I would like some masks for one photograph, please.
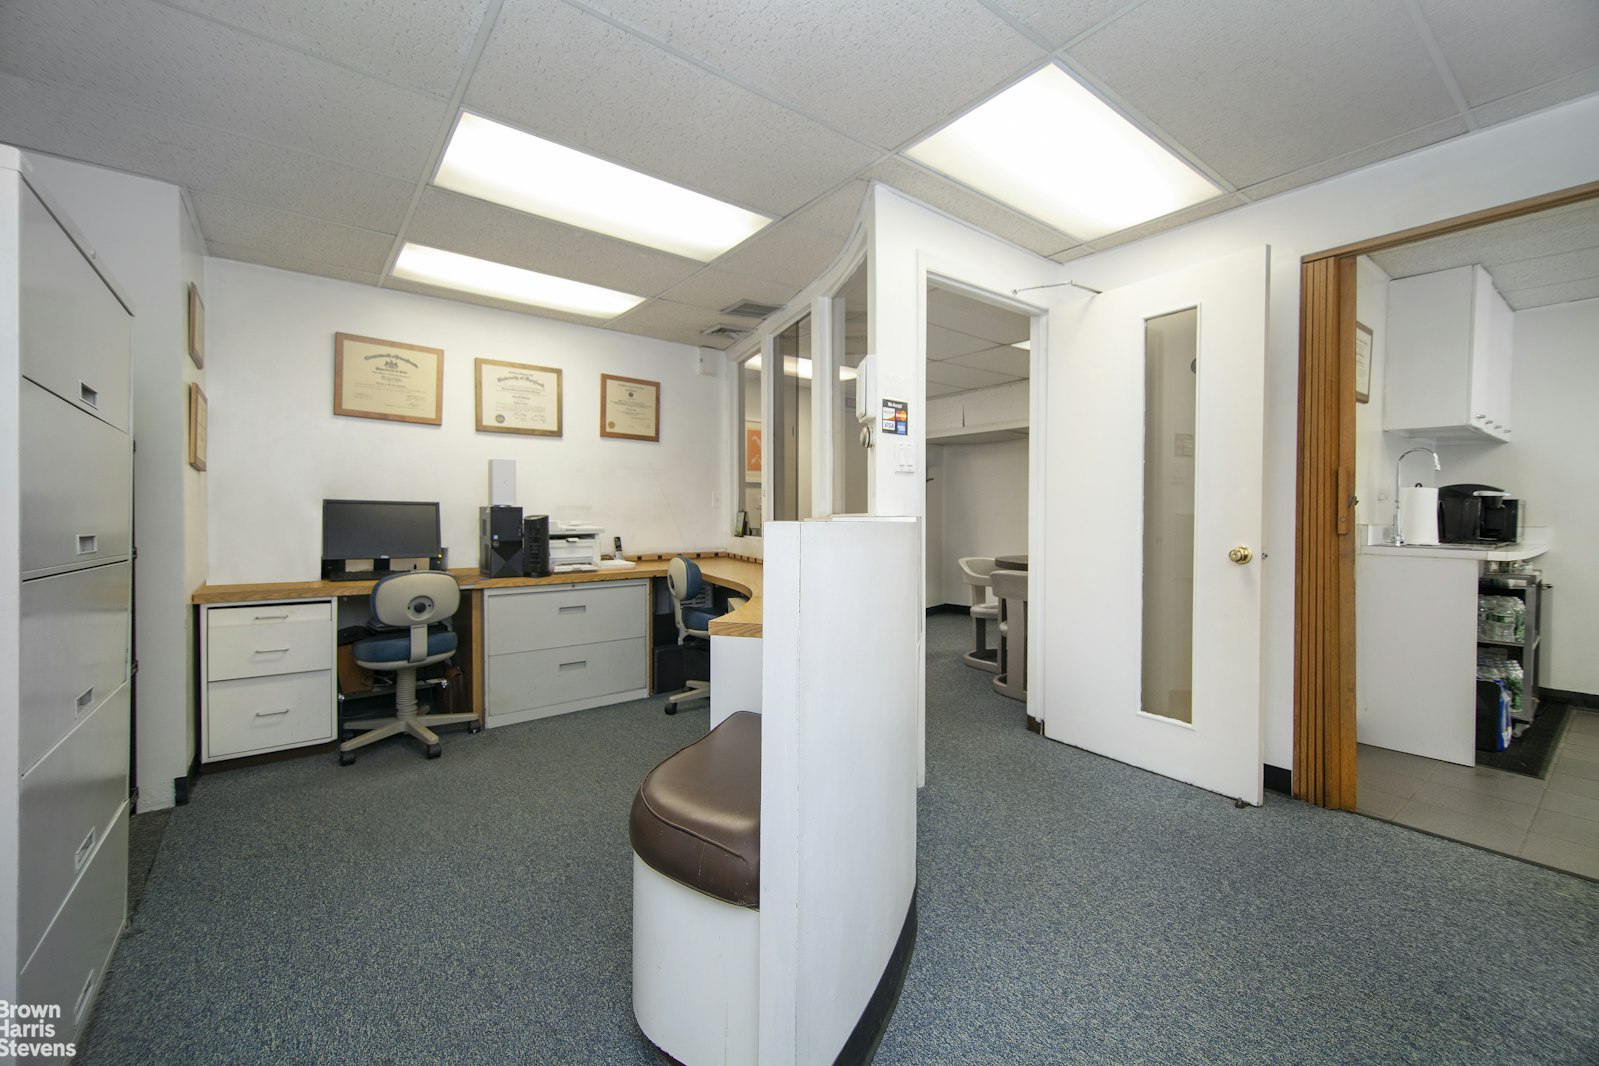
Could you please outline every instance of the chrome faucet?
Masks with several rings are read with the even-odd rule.
[[[1416,452],[1426,452],[1433,457],[1435,471],[1441,471],[1441,463],[1437,454],[1432,448],[1416,447],[1403,452],[1396,462],[1394,497],[1394,515],[1392,533],[1387,543],[1394,546],[1402,546],[1407,543],[1401,533],[1401,510],[1400,493],[1401,471],[1404,458]]]

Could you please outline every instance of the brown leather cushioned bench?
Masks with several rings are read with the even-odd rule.
[[[735,905],[750,908],[759,907],[760,794],[761,715],[746,711],[733,714],[704,737],[662,761],[642,781],[632,805],[629,832],[634,853],[654,870],[688,887]]]

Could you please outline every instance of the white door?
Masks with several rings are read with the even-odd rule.
[[[1048,567],[1029,607],[1042,624],[1028,660],[1045,664],[1044,691],[1033,691],[1048,737],[1251,803],[1262,802],[1260,634],[1265,342],[1269,251],[1263,247],[1067,302],[1050,312],[1049,427],[1044,531]]]

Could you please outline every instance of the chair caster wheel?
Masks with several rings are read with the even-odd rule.
[[[473,723],[469,723],[467,730],[469,734],[476,734],[481,732],[482,728],[481,724],[475,722]]]
[[[339,751],[339,766],[345,766],[352,765],[356,760],[356,753],[352,751]]]
[[[663,710],[666,715],[675,715],[677,712],[677,706],[673,703],[668,703]]]
[[[442,753],[441,745],[437,744],[431,744],[427,746],[426,755],[428,759],[435,759],[440,757]]]

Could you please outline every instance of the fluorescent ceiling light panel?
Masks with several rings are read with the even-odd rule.
[[[463,111],[440,165],[434,185],[524,212],[707,263],[771,223],[773,219]]]
[[[1053,63],[982,104],[908,150],[906,155],[1086,242],[1217,196],[1221,190],[1125,119]]]
[[[613,318],[643,303],[644,297],[408,242],[403,247],[393,272],[396,277],[540,307],[603,319]]]

